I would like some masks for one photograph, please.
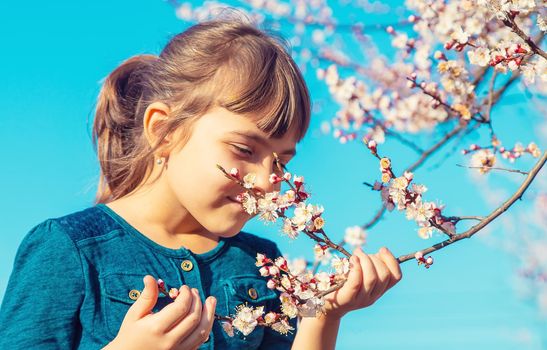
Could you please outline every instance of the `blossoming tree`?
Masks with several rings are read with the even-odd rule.
[[[283,2],[276,0],[252,0],[233,3],[208,2],[195,6],[190,2],[171,1],[179,17],[188,22],[196,22],[215,17],[227,6],[239,8],[264,27],[284,30],[292,45],[294,57],[304,71],[312,70],[328,90],[331,102],[340,106],[334,117],[323,123],[323,130],[343,143],[360,142],[370,155],[378,160],[378,176],[364,183],[378,194],[378,209],[368,218],[361,218],[362,225],[348,227],[343,238],[327,234],[322,206],[309,203],[313,200],[306,189],[303,176],[296,176],[278,163],[279,172],[270,176],[271,183],[284,183],[289,188],[284,192],[261,193],[254,188],[255,174],[240,174],[238,169],[218,168],[224,175],[242,186],[240,198],[242,209],[266,222],[280,222],[282,232],[292,240],[303,234],[313,241],[315,261],[289,261],[284,257],[257,256],[256,266],[267,280],[267,287],[281,291],[281,310],[268,310],[242,305],[231,315],[217,315],[224,323],[226,331],[232,335],[235,330],[247,335],[257,326],[268,326],[284,334],[292,330],[288,320],[297,317],[312,317],[321,312],[325,297],[342,286],[349,270],[349,253],[344,246],[361,246],[365,241],[366,233],[389,211],[399,211],[417,224],[419,237],[426,240],[435,235],[443,236],[444,240],[398,257],[399,263],[414,260],[428,269],[433,263],[432,253],[476,234],[509,209],[524,193],[540,172],[547,158],[533,139],[509,145],[495,132],[496,106],[506,98],[510,87],[518,83],[531,98],[530,108],[542,108],[542,98],[547,92],[547,55],[541,44],[547,28],[547,7],[539,0],[407,0],[404,4],[405,19],[383,25],[369,24],[366,19],[355,20],[350,24],[335,17],[333,10],[325,0]],[[426,196],[427,186],[416,183],[414,173],[436,154],[444,151],[447,158],[457,149],[469,159],[468,170],[483,176],[493,171],[520,173],[523,177],[512,194],[497,204],[497,208],[486,215],[453,216],[449,208],[436,203]],[[416,160],[407,164],[394,164],[382,147],[389,139],[416,153]],[[364,57],[359,58],[340,44],[340,34],[348,35]],[[525,171],[513,168],[522,156],[534,160],[535,164]],[[487,141],[481,144],[466,141],[469,134],[485,132]],[[370,12],[382,10],[382,4],[361,1],[360,5]],[[417,138],[430,138],[434,131],[442,135],[425,146],[416,142]],[[390,44],[375,43],[371,33],[380,33]],[[330,263],[331,271],[320,271],[321,262]],[[460,229],[462,220],[474,223],[467,229]],[[522,273],[536,274],[534,266]],[[538,201],[544,201],[545,195],[538,195]]]

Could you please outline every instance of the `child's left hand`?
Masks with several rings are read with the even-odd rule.
[[[383,247],[377,253],[368,255],[363,252],[360,248],[356,248],[350,260],[351,267],[347,280],[342,288],[326,296],[325,301],[326,316],[329,318],[340,318],[348,312],[357,309],[363,308],[371,305],[402,278],[402,273],[398,262],[391,252],[387,248]]]

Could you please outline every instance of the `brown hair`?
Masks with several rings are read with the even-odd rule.
[[[288,44],[280,37],[260,30],[247,20],[236,20],[232,19],[211,20],[194,25],[171,39],[159,55],[140,55],[129,58],[114,70],[105,80],[98,97],[92,134],[94,146],[100,163],[101,171],[95,203],[103,203],[125,196],[137,188],[149,176],[154,164],[154,153],[163,139],[173,132],[179,146],[185,143],[190,134],[193,121],[216,105],[235,113],[254,115],[257,120],[257,127],[271,137],[282,137],[289,129],[296,128],[298,141],[302,139],[309,125],[310,113],[310,96],[302,75],[289,53]],[[159,100],[171,107],[171,112],[168,119],[158,127],[158,142],[151,148],[143,132],[143,116],[148,104]]]

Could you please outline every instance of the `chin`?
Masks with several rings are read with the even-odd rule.
[[[219,237],[226,238],[230,238],[235,236],[240,232],[244,225],[240,224],[236,224],[234,225],[226,228],[222,230],[213,230],[209,232],[212,232]]]

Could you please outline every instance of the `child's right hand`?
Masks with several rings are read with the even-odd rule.
[[[188,286],[184,285],[179,289],[179,294],[175,300],[157,313],[153,313],[152,310],[156,303],[159,293],[156,280],[148,274],[144,279],[145,288],[139,297],[129,309],[125,316],[118,333],[114,340],[102,350],[129,349],[175,349],[179,350],[196,349],[207,340],[213,324],[216,301],[215,297],[208,297],[203,307],[196,288],[191,290]]]

